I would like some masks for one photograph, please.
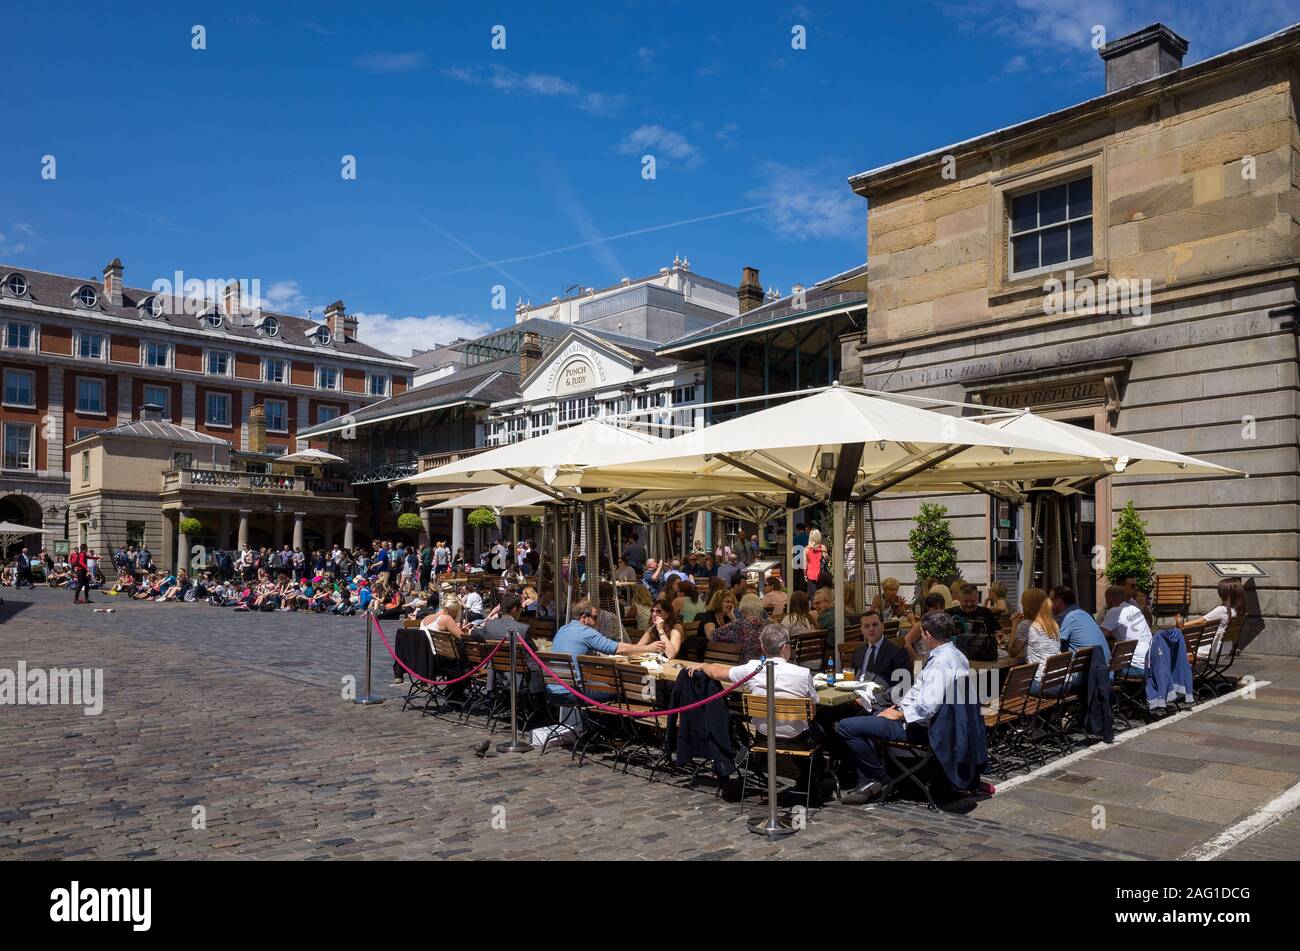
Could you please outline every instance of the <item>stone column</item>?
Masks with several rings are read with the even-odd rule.
[[[283,524],[284,520],[284,514],[281,510],[274,513],[273,526],[273,548],[278,551],[283,546],[283,540],[284,528]]]
[[[354,530],[355,514],[349,513],[345,515],[345,524],[343,546],[344,549],[351,550],[354,546]]]
[[[51,476],[58,477],[64,473],[64,388],[64,370],[60,367],[49,367],[47,371],[47,395],[46,420],[42,421],[43,426],[47,426],[46,455],[43,466],[40,459],[36,460],[35,469],[46,469]],[[66,504],[66,493],[58,500],[62,504]]]
[[[452,511],[452,531],[451,546],[453,558],[458,549],[463,549],[465,544],[464,535],[464,510],[460,508],[454,508]]]
[[[294,512],[293,535],[292,547],[296,550],[303,548],[303,534],[305,513],[301,512]]]
[[[239,509],[238,542],[238,548],[241,550],[248,545],[248,523],[251,510],[245,509]]]
[[[160,564],[167,570],[174,570],[176,562],[177,524],[176,513],[172,511],[164,511],[162,529],[162,547]]]
[[[419,544],[424,545],[432,545],[432,540],[431,521],[432,515],[430,510],[426,508],[421,508],[419,512],[422,524],[422,532],[419,540]]]
[[[787,508],[785,513],[786,549],[784,580],[787,593],[793,594],[795,556],[794,549],[794,520],[795,510]]]
[[[182,382],[181,408],[179,413],[180,425],[192,429],[196,423],[196,384],[191,382]]]
[[[181,527],[185,518],[189,517],[190,513],[182,510],[177,513],[176,530],[176,547],[175,572],[183,568],[188,570],[190,559],[190,549],[188,536]]]

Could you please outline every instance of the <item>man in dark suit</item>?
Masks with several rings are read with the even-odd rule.
[[[854,651],[851,668],[842,672],[842,679],[877,682],[889,692],[899,683],[899,696],[911,685],[913,677],[912,661],[906,649],[891,643],[885,636],[883,620],[877,611],[869,607],[861,616],[860,625],[863,641]],[[853,702],[819,705],[817,709],[817,720],[825,732],[829,745],[840,745],[840,753],[848,755],[835,730],[836,724],[843,719],[871,714],[856,697]],[[877,707],[890,703],[888,693],[880,693]]]
[[[883,620],[875,610],[869,608],[861,615],[860,626],[864,641],[854,652],[852,660],[852,679],[877,682],[887,689],[906,676],[906,683],[910,684],[912,672],[912,662],[906,649],[891,642],[885,638]]]

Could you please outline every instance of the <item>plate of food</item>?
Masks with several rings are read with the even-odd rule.
[[[853,690],[860,689],[866,686],[868,682],[855,680],[837,680],[833,686],[838,689],[845,690]]]

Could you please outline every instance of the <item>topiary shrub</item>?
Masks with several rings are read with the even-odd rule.
[[[1106,575],[1110,585],[1120,584],[1125,577],[1135,576],[1139,589],[1148,592],[1152,589],[1155,563],[1146,531],[1146,523],[1139,515],[1131,499],[1120,512],[1112,538],[1110,555],[1106,569]]]
[[[918,583],[930,577],[946,583],[959,577],[958,558],[949,523],[946,517],[948,511],[945,506],[931,503],[923,503],[914,519],[916,527],[909,533],[909,545]]]
[[[188,536],[196,536],[203,533],[204,527],[200,520],[194,517],[183,517],[179,523],[179,531]]]
[[[420,516],[414,513],[403,513],[398,516],[397,523],[398,528],[407,532],[420,532],[423,528],[423,522]]]
[[[469,513],[467,520],[470,525],[476,527],[495,527],[497,520],[496,514],[489,508],[484,506],[480,506]]]

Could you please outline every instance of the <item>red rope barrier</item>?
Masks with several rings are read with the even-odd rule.
[[[612,714],[633,718],[651,718],[683,713],[721,699],[752,679],[763,670],[762,665],[752,673],[725,688],[716,695],[682,707],[636,713],[608,705],[587,696],[567,684],[544,663],[526,640],[519,641],[545,674],[570,693],[593,707]]]
[[[506,642],[505,638],[498,642],[481,662],[476,667],[459,677],[450,680],[440,681],[430,680],[418,674],[403,662],[396,654],[386,637],[377,619],[371,614],[370,619],[379,633],[381,639],[396,663],[404,669],[412,678],[433,686],[443,686],[452,685],[472,677],[485,667]]]

